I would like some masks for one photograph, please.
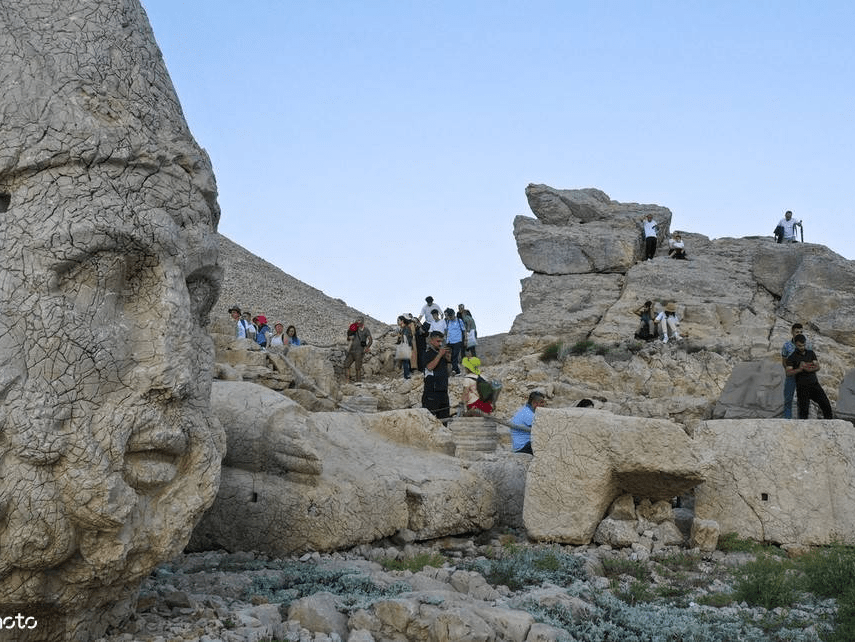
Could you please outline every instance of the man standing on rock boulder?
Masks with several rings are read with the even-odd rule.
[[[810,402],[814,401],[820,406],[824,419],[832,419],[833,415],[830,403],[816,376],[819,366],[816,355],[813,351],[806,348],[806,336],[799,334],[792,339],[797,349],[787,360],[787,374],[795,377],[798,396],[798,409],[799,419],[809,419]]]
[[[786,341],[783,345],[781,350],[782,364],[785,370],[783,418],[792,419],[792,409],[793,399],[796,389],[796,376],[787,374],[787,363],[789,358],[796,350],[796,346],[793,340],[794,337],[803,333],[803,327],[801,323],[796,323],[791,326],[791,340]],[[809,341],[805,344],[807,349],[812,351],[813,347]]]
[[[642,218],[642,223],[644,232],[645,248],[645,260],[651,260],[655,257],[657,245],[658,226],[652,215],[648,213],[645,218]]]
[[[427,409],[439,419],[446,420],[450,415],[450,404],[448,394],[448,364],[450,360],[451,351],[449,347],[443,345],[444,333],[437,331],[431,331],[424,357],[425,366],[424,386],[422,398],[422,406]]]

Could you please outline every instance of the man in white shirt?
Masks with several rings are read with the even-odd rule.
[[[792,243],[797,242],[795,232],[795,228],[801,224],[801,221],[794,220],[792,212],[788,210],[778,224],[778,228],[781,228],[781,235],[776,234],[778,244],[779,242]]]
[[[645,247],[645,260],[651,260],[655,257],[657,242],[658,226],[652,215],[648,213],[645,218],[642,219],[642,223],[644,231]]]

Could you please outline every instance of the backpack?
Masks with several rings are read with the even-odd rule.
[[[486,402],[495,403],[503,385],[498,381],[490,381],[485,379],[480,375],[478,375],[476,383],[476,389],[480,400]]]

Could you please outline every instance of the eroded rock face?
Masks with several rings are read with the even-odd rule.
[[[855,433],[850,422],[837,420],[813,420],[809,421],[746,419],[702,422],[694,433],[699,445],[716,455],[705,482],[696,489],[696,519],[718,521],[721,534],[734,533],[756,540],[784,544],[824,545],[838,539],[850,542],[855,531],[855,467],[851,458],[855,448]]]
[[[219,213],[210,161],[191,137],[145,15],[138,2],[119,0],[57,0],[6,4],[0,10],[0,77],[2,81],[0,143],[0,384],[0,613],[22,613],[38,622],[15,639],[90,640],[128,611],[141,578],[184,547],[194,524],[215,496],[225,438],[209,407],[213,348],[203,328],[218,291],[216,229]]]
[[[624,494],[662,500],[677,496],[704,480],[706,461],[693,442],[679,425],[663,420],[618,416],[601,410],[540,408],[537,412],[532,433],[534,457],[528,470],[523,517],[529,536],[535,539],[575,544],[588,544],[613,500]]]

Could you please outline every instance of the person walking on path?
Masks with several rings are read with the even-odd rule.
[[[831,405],[826,394],[818,381],[816,373],[820,369],[815,352],[806,348],[807,341],[805,335],[799,334],[792,338],[797,350],[787,359],[787,374],[795,376],[798,398],[798,411],[799,419],[809,419],[810,402],[814,401],[819,405],[825,419],[832,419],[833,415]]]
[[[344,368],[347,382],[350,382],[350,368],[351,364],[355,364],[355,382],[361,382],[363,373],[363,362],[364,354],[369,351],[373,341],[370,331],[364,325],[364,318],[360,316],[356,318],[355,322],[356,328],[352,334],[348,330],[348,336],[350,343],[344,364]]]

